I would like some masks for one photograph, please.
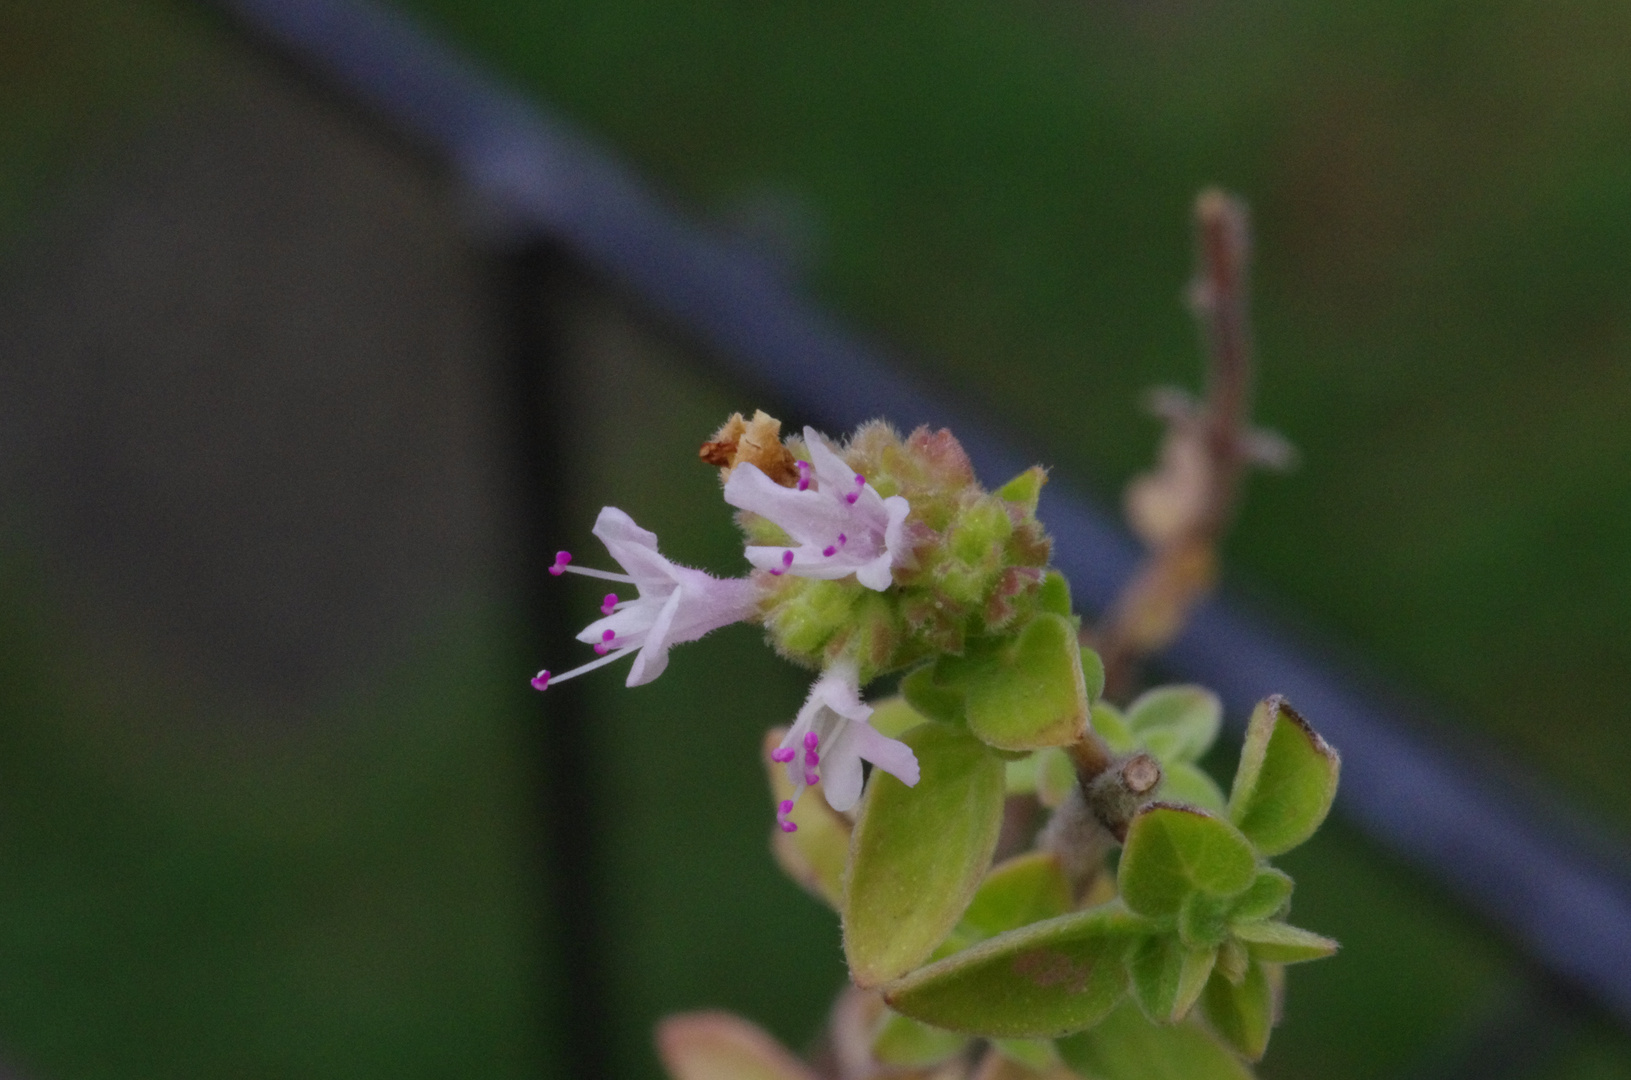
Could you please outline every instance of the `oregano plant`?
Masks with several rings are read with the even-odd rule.
[[[745,536],[746,576],[724,579],[671,562],[624,510],[604,508],[593,530],[623,572],[580,568],[562,551],[551,572],[584,574],[611,582],[597,619],[578,635],[599,657],[566,673],[536,675],[538,689],[629,657],[628,686],[658,678],[672,647],[739,620],[759,624],[778,653],[815,673],[807,699],[788,725],[765,735],[774,856],[787,875],[836,912],[852,984],[838,999],[823,1043],[805,1061],[745,1020],[716,1012],[671,1017],[658,1027],[658,1053],[675,1080],[856,1080],[876,1076],[1218,1080],[1251,1076],[1283,1007],[1286,966],[1330,956],[1337,943],[1287,920],[1294,882],[1270,861],[1307,840],[1325,819],[1338,784],[1339,756],[1287,701],[1271,696],[1251,713],[1233,781],[1225,791],[1197,764],[1217,739],[1224,709],[1202,686],[1138,687],[1138,661],[1171,641],[1216,577],[1216,551],[1249,465],[1285,463],[1285,443],[1249,427],[1250,355],[1245,308],[1246,222],[1240,205],[1215,191],[1197,201],[1199,273],[1190,294],[1207,346],[1210,385],[1199,402],[1166,390],[1155,401],[1168,426],[1159,467],[1128,489],[1129,522],[1150,548],[1146,562],[1099,626],[1083,625],[1037,510],[1047,473],[1035,467],[991,491],[982,486],[953,434],[921,428],[904,437],[877,421],[838,441],[809,428],[788,437],[770,415],[734,416],[701,447]],[[898,691],[879,698],[870,688],[892,677]]]

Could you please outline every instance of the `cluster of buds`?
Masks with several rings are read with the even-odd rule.
[[[761,624],[779,653],[820,673],[774,759],[786,766],[795,791],[778,806],[778,821],[783,831],[797,830],[789,814],[804,788],[822,783],[828,805],[845,812],[860,798],[865,760],[912,786],[920,776],[915,756],[905,744],[875,731],[861,688],[878,676],[945,654],[962,655],[969,642],[1015,632],[1036,611],[1050,546],[1034,512],[1044,474],[1033,469],[994,494],[981,489],[963,449],[949,432],[921,428],[905,440],[883,423],[869,423],[841,446],[812,430],[783,440],[778,421],[759,411],[750,421],[736,414],[701,448],[702,461],[720,468],[724,501],[738,510],[750,573],[724,579],[672,562],[660,553],[656,536],[613,506],[602,509],[593,531],[623,572],[581,568],[567,551],[558,552],[551,574],[575,573],[634,588],[635,596],[605,595],[601,615],[578,635],[599,657],[565,673],[538,672],[532,684],[540,690],[632,655],[628,686],[653,681],[667,666],[669,648],[738,621]]]

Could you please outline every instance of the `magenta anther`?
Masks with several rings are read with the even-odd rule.
[[[806,766],[813,768],[819,765],[820,761],[820,755],[814,750],[806,750],[805,755],[805,762]]]
[[[605,655],[610,649],[615,641],[616,637],[615,631],[608,629],[602,634],[602,641],[594,645],[594,649],[598,655]]]
[[[837,547],[834,545],[830,545],[822,550],[824,557],[831,557],[835,555],[837,551]]]
[[[797,824],[783,819],[779,824],[781,830],[785,833],[793,833],[799,830]]]
[[[838,536],[838,543],[840,547],[847,545],[847,535],[841,532]]]
[[[810,485],[810,477],[809,473],[811,466],[808,462],[798,461],[794,462],[799,474],[799,478],[797,486],[797,490],[804,491],[808,489]]]
[[[618,602],[618,596],[614,593],[607,593],[604,599],[600,609],[603,615],[610,616]]]
[[[790,814],[794,808],[795,804],[793,800],[789,799],[782,801],[779,805],[779,813],[783,815]]]
[[[805,785],[813,786],[819,783],[819,777],[815,772],[806,770],[804,777]]]
[[[551,673],[547,670],[541,670],[537,674],[531,681],[532,687],[539,691],[543,691],[547,689]]]
[[[786,763],[792,761],[797,752],[792,748],[781,748],[772,751],[770,755],[772,761],[779,763]]]
[[[564,573],[567,565],[571,560],[571,556],[569,552],[563,550],[556,553],[554,564],[549,569],[549,573],[554,576],[559,576]]]
[[[806,749],[811,750],[816,750],[819,746],[819,737],[816,732],[811,731],[806,734],[803,739],[803,744]]]

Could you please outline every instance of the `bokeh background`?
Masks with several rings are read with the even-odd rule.
[[[833,919],[772,870],[757,734],[795,710],[805,683],[740,626],[686,649],[659,683],[631,692],[612,674],[588,684],[591,815],[548,821],[549,715],[524,684],[541,659],[528,651],[505,363],[509,311],[484,215],[437,158],[252,40],[208,4],[165,0],[0,1],[0,1058],[21,1077],[562,1076],[567,1006],[586,984],[605,990],[607,1074],[656,1077],[648,1030],[662,1012],[717,1004],[748,1014],[797,1048],[811,1040],[843,971]],[[938,3],[400,0],[415,23],[603,141],[683,211],[759,247],[802,287],[943,391],[1031,438],[1051,466],[1112,502],[1159,434],[1138,403],[1150,384],[1198,382],[1197,347],[1179,298],[1190,267],[1188,205],[1201,186],[1227,185],[1255,209],[1261,417],[1302,449],[1296,474],[1256,480],[1227,551],[1229,575],[1339,663],[1418,703],[1433,732],[1589,818],[1614,862],[1631,832],[1631,632],[1631,8],[1605,0],[1296,4],[1275,0],[949,0]],[[1631,1078],[1631,1040],[1433,885],[1338,823],[1293,856],[1298,922],[1344,941],[1340,958],[1296,971],[1264,1077]],[[728,412],[757,402],[709,374],[709,357],[625,298],[586,279],[559,301],[568,363],[557,384],[572,494],[558,546],[581,550],[599,505],[625,506],[681,560],[730,572],[741,554],[695,446]],[[575,926],[543,836],[589,836],[597,977],[565,963]],[[559,603],[592,613],[592,591],[560,583]]]

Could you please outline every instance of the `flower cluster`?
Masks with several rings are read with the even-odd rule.
[[[738,621],[761,624],[781,654],[821,672],[774,760],[785,765],[795,793],[777,808],[780,828],[795,831],[788,817],[804,788],[821,784],[830,807],[847,812],[861,797],[864,760],[914,786],[920,772],[911,748],[874,730],[860,689],[874,677],[943,653],[962,654],[966,643],[1009,628],[1036,606],[1049,546],[1033,512],[1043,476],[1035,469],[993,495],[979,487],[963,450],[948,432],[920,429],[904,440],[884,424],[868,424],[841,448],[807,427],[800,438],[781,439],[779,422],[761,412],[750,421],[736,415],[702,448],[702,459],[721,468],[724,501],[738,511],[750,573],[726,579],[674,563],[660,553],[656,536],[616,507],[602,509],[593,531],[623,572],[577,567],[568,552],[558,552],[551,574],[574,573],[634,587],[634,597],[606,594],[598,618],[578,635],[599,657],[564,673],[539,672],[531,682],[540,690],[632,655],[627,686],[650,683],[666,668],[669,648]]]

